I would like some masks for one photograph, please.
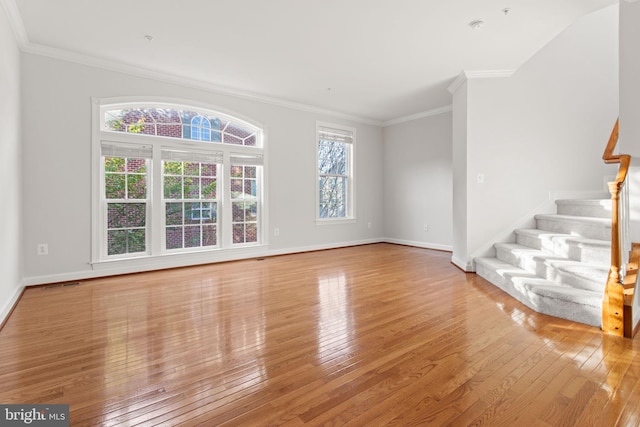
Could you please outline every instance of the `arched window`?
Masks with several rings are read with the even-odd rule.
[[[203,141],[211,141],[211,124],[209,120],[201,115],[196,115],[191,120],[191,139]]]
[[[94,263],[119,259],[144,258],[183,253],[221,251],[262,244],[264,189],[262,130],[249,122],[211,110],[164,103],[109,103],[94,100],[94,112],[99,128],[94,134],[92,151],[94,170],[93,199]]]

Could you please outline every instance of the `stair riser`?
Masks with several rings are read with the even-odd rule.
[[[530,255],[521,252],[517,253],[497,247],[496,250],[496,257],[500,260],[520,268],[528,272],[561,285],[570,286],[575,288],[596,291],[602,291],[606,282],[606,276],[604,281],[599,278],[586,278],[574,275],[569,272],[556,269],[554,266],[548,264],[546,260],[535,255]]]
[[[587,306],[564,301],[559,301],[555,299],[533,294],[527,291],[513,282],[510,278],[501,276],[494,270],[478,263],[476,267],[476,273],[533,310],[545,314],[587,324],[598,327],[601,325],[601,307],[598,306],[597,301],[593,301],[591,305]]]
[[[566,257],[573,260],[600,265],[609,265],[610,261],[610,247],[599,245],[592,245],[574,242],[568,242],[565,240],[553,240],[521,234],[516,234],[516,243],[536,249],[543,250],[549,253],[557,256]]]
[[[569,234],[579,236],[595,239],[606,240],[611,240],[611,227],[599,226],[584,224],[564,222],[565,221],[556,221],[549,219],[537,219],[536,224],[538,229],[559,233]]]
[[[604,288],[606,283],[606,274],[604,277],[589,279],[564,271],[548,266],[545,268],[541,266],[538,275],[543,274],[546,279],[562,285],[569,286],[574,288],[587,290],[595,292],[604,292]]]
[[[563,215],[571,215],[585,217],[611,218],[611,203],[602,204],[598,203],[589,204],[579,203],[574,204],[566,203],[566,204],[557,204],[557,213]]]

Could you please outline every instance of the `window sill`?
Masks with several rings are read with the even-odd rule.
[[[316,225],[321,226],[329,225],[350,224],[356,223],[356,219],[354,218],[339,218],[337,219],[316,219]]]
[[[91,266],[94,271],[104,271],[113,274],[125,274],[134,272],[158,269],[173,268],[212,263],[245,259],[255,257],[262,256],[266,253],[268,246],[264,244],[241,247],[240,248],[228,249],[217,249],[206,251],[202,251],[182,253],[172,253],[157,255],[141,256],[122,259],[103,260],[91,262]]]

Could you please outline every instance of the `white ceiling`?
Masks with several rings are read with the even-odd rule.
[[[613,0],[205,0],[174,1],[161,0],[2,0],[23,50],[97,64],[109,64],[132,71],[134,67],[147,75],[155,73],[242,95],[330,110],[380,123],[444,107],[451,103],[448,87],[462,70],[508,70],[517,68],[556,35],[581,16],[617,2]],[[480,30],[472,30],[467,23],[476,19],[486,21]],[[506,8],[511,8],[509,15],[502,12]]]

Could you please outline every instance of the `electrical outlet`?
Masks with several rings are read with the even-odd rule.
[[[280,233],[279,228],[274,228],[273,233],[274,237],[278,237]]]
[[[45,243],[41,243],[37,245],[37,254],[40,255],[48,255],[48,244]]]
[[[482,173],[478,173],[477,176],[477,183],[482,184],[485,182],[485,175]]]
[[[425,232],[428,232],[428,224],[424,224],[424,227],[423,228]]]
[[[372,222],[369,221],[367,224],[368,229],[371,229],[372,227]]]

